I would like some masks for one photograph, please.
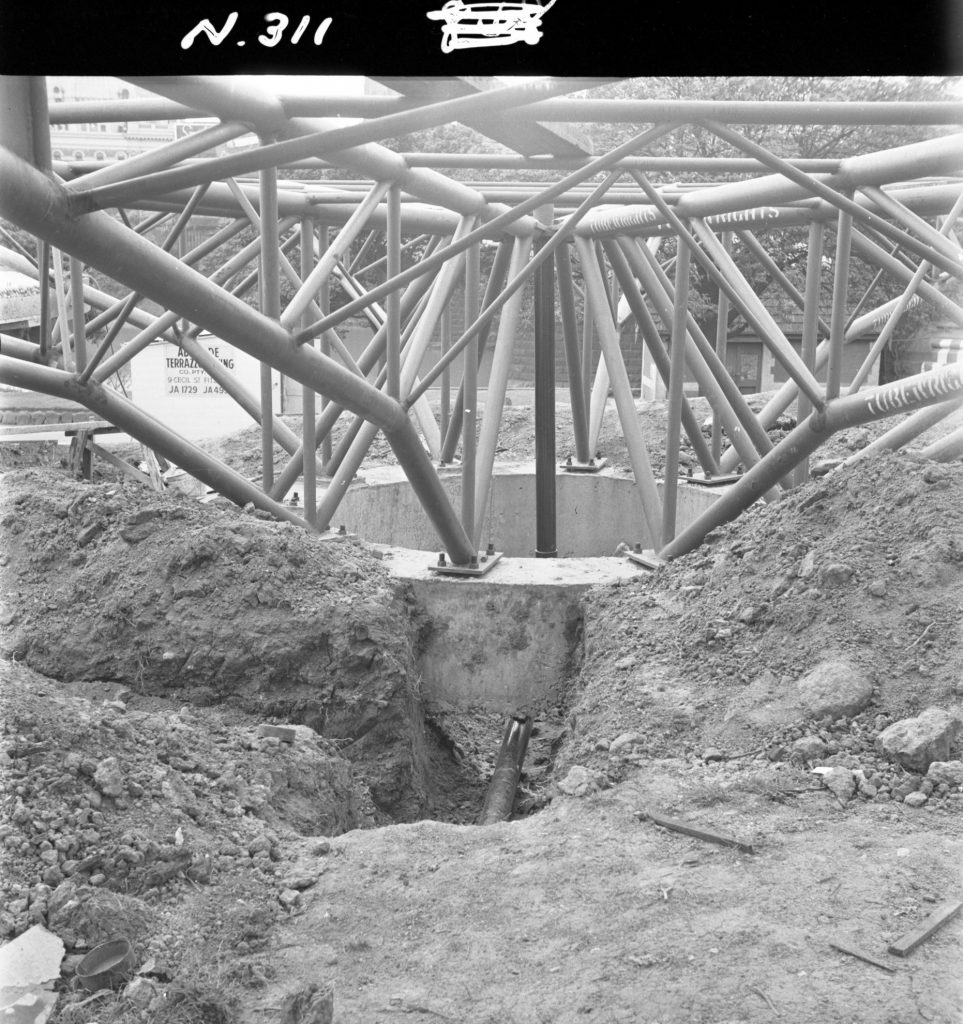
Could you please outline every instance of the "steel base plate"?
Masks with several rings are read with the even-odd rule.
[[[709,477],[699,474],[695,474],[685,478],[686,482],[706,487],[714,487],[733,484],[737,482],[742,478],[742,474],[722,474],[715,476]]]
[[[434,564],[428,566],[429,571],[441,575],[480,577],[486,575],[503,556],[503,552],[497,552],[490,554],[479,552],[478,565],[454,565],[450,563],[443,565]]]
[[[574,460],[568,461],[559,465],[559,469],[565,472],[580,473],[596,473],[606,466],[608,461],[605,457],[584,462]]]

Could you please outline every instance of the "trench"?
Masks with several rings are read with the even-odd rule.
[[[500,465],[494,477],[482,538],[504,556],[487,575],[468,578],[437,573],[437,541],[401,471],[394,467],[371,467],[347,492],[334,525],[366,543],[380,556],[390,576],[407,592],[412,613],[413,661],[426,737],[426,789],[437,796],[431,815],[447,821],[472,822],[480,812],[506,724],[514,718],[528,718],[533,725],[515,811],[524,814],[538,807],[566,732],[567,716],[578,695],[584,599],[591,588],[628,581],[647,571],[618,551],[619,545],[654,547],[654,540],[646,535],[633,480],[623,470],[603,470],[597,474],[561,473],[556,477],[558,558],[535,558],[535,473],[533,463]],[[722,489],[679,483],[678,530],[683,529],[716,500]],[[440,475],[456,508],[460,499],[460,471],[456,467]]]

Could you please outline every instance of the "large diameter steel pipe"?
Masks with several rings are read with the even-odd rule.
[[[659,552],[660,558],[671,559],[684,555],[698,546],[709,532],[739,515],[777,481],[816,449],[836,431],[949,400],[963,393],[963,364],[952,365],[834,400],[795,428],[763,459],[749,470],[742,479],[685,530]]]
[[[478,825],[487,825],[506,820],[511,816],[522,768],[533,723],[529,716],[510,718],[504,732],[494,771],[478,821]]]
[[[850,465],[885,450],[897,451],[963,406],[963,398],[957,398],[919,410],[846,459],[841,465]]]
[[[91,381],[81,384],[73,374],[0,355],[0,382],[65,399],[81,404],[211,487],[242,507],[249,503],[272,514],[277,518],[305,528],[310,528],[308,523],[290,509],[268,497],[256,486],[241,475],[206,453],[112,390]]]
[[[311,385],[319,392],[376,424],[385,434],[425,510],[456,564],[467,564],[474,551],[422,446],[417,434],[400,404],[326,356],[294,343],[288,331],[209,283],[205,278],[114,221],[109,215],[97,212],[76,220],[69,217],[67,199],[61,188],[7,150],[0,148],[0,213],[18,225],[146,295],[303,384]]]

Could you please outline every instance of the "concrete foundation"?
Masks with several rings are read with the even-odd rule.
[[[562,558],[614,556],[619,543],[655,548],[655,538],[650,537],[644,522],[638,488],[626,470],[606,468],[595,474],[559,472],[556,478],[558,555]],[[348,490],[330,526],[343,526],[361,539],[394,546],[438,552],[439,540],[402,471],[396,467],[366,467]],[[483,529],[483,547],[491,540],[497,550],[514,557],[535,557],[535,463],[500,464],[492,483],[491,497]],[[681,484],[678,495],[678,531],[685,527],[714,502],[721,490]],[[442,481],[456,508],[460,507],[461,487],[460,468],[441,469]]]
[[[506,554],[486,576],[469,578],[440,575],[429,570],[437,561],[438,541],[401,471],[391,467],[364,469],[364,479],[351,485],[332,526],[344,526],[380,552],[391,575],[410,588],[424,622],[417,654],[424,700],[458,708],[476,707],[504,713],[533,712],[565,704],[565,690],[571,683],[581,632],[583,595],[590,587],[634,579],[648,571],[615,552],[620,542],[653,547],[643,525],[635,482],[622,471],[607,469],[593,475],[558,473],[558,558],[534,559],[534,464],[500,465],[493,484],[491,533],[496,549]],[[715,500],[723,489],[680,486],[678,524],[680,531]],[[460,470],[442,471],[447,488],[457,503],[460,496]]]

